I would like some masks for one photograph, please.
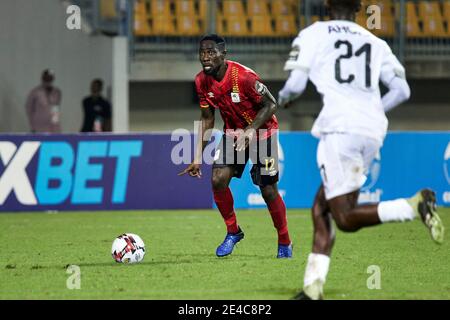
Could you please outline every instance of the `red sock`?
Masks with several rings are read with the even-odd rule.
[[[289,245],[291,242],[288,231],[286,209],[284,202],[279,194],[278,197],[267,205],[272,218],[274,226],[277,230],[278,236],[278,243],[284,245]]]
[[[217,206],[224,220],[227,227],[227,233],[237,233],[239,230],[234,209],[234,200],[231,191],[228,187],[222,190],[214,191],[214,199]]]

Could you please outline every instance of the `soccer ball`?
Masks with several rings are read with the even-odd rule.
[[[143,260],[145,253],[145,245],[142,239],[138,235],[130,233],[126,233],[119,236],[113,241],[112,248],[112,256],[115,261],[119,263],[131,264],[140,262]]]

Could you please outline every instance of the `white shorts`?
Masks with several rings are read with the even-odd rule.
[[[322,135],[318,146],[317,155],[317,160],[324,187],[325,195],[327,200],[359,190],[364,184],[367,178],[366,175],[370,165],[378,153],[381,146],[377,140],[368,137],[352,134],[336,133]]]

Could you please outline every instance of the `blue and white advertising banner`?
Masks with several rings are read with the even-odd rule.
[[[394,132],[388,134],[380,154],[372,164],[368,173],[368,178],[361,191],[360,202],[374,202],[410,196],[423,187],[429,187],[435,190],[437,194],[438,205],[445,206],[450,206],[450,132],[410,132]],[[294,132],[286,133],[281,132],[279,140],[280,179],[279,188],[288,208],[310,208],[321,180],[316,160],[316,153],[318,140],[307,133]],[[257,186],[253,185],[250,176],[250,165],[246,169],[241,179],[233,179],[231,186],[237,208],[251,208],[266,207]]]
[[[205,178],[200,183],[189,177],[179,177],[178,173],[184,166],[171,162],[171,155],[178,141],[172,141],[170,134],[138,134],[134,135],[92,134],[76,134],[72,135],[0,135],[0,211],[95,210],[164,209],[212,208],[211,191],[209,182],[211,170],[205,170]],[[188,149],[193,149],[193,138],[187,134],[188,145]]]
[[[112,134],[88,135],[0,135],[0,212],[20,211],[73,210],[124,210],[147,209],[205,209],[214,207],[211,186],[211,166],[204,164],[202,168],[203,175],[202,179],[178,175],[192,159],[195,138],[186,132],[177,136],[169,134],[139,134],[117,135]],[[437,192],[438,205],[450,207],[450,132],[390,132],[379,155],[371,165],[366,183],[361,189],[360,202],[372,202],[410,196],[423,187],[430,187]],[[279,134],[280,183],[279,188],[288,208],[310,208],[321,181],[316,161],[317,140],[308,133],[290,132]],[[265,206],[258,187],[253,184],[249,173],[251,165],[247,166],[241,179],[233,179],[231,184],[236,208],[259,208]]]

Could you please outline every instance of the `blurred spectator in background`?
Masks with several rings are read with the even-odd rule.
[[[91,84],[91,95],[87,97],[83,100],[82,105],[84,113],[84,119],[82,127],[81,132],[108,132],[112,131],[111,118],[111,104],[107,100],[103,98],[101,94],[103,89],[103,81],[100,79],[94,79]]]
[[[52,85],[55,78],[54,74],[52,70],[47,69],[43,71],[41,78],[41,84],[32,90],[28,96],[26,103],[26,111],[29,122],[31,132],[36,133],[61,133],[60,119],[61,91]]]

